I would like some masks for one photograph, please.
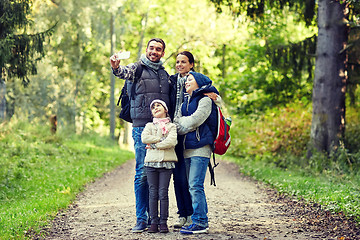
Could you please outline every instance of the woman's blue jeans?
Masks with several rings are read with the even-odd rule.
[[[175,163],[175,167],[173,170],[173,176],[174,188],[177,205],[179,217],[183,217],[192,216],[193,212],[191,197],[189,190],[189,187],[187,178],[185,161],[183,155],[183,139],[182,141],[183,136],[179,135],[178,138],[178,143],[175,148],[176,153],[179,161]]]
[[[141,138],[141,134],[144,128],[145,127],[133,127],[132,132],[132,136],[134,141],[135,157],[136,162],[135,171],[134,188],[136,204],[136,212],[137,222],[143,222],[148,223],[149,196],[148,184],[144,165],[144,161],[146,153],[146,148],[145,150],[146,145],[142,143]]]
[[[186,158],[185,159],[186,168],[189,185],[189,190],[191,195],[193,211],[192,219],[193,223],[203,227],[208,227],[208,219],[207,215],[208,211],[207,203],[204,188],[204,183],[207,169],[208,165],[210,159],[205,157],[196,157]]]

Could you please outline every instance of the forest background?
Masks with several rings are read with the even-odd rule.
[[[346,129],[337,151],[328,155],[316,154],[308,157],[312,116],[312,92],[314,80],[317,19],[307,22],[302,20],[303,9],[292,9],[285,3],[281,8],[267,5],[260,17],[249,17],[249,11],[237,11],[224,7],[221,14],[211,1],[176,0],[172,1],[156,0],[148,1],[126,0],[119,1],[95,0],[90,2],[83,0],[33,0],[27,16],[31,24],[19,27],[17,34],[33,34],[50,30],[44,37],[44,55],[34,53],[37,70],[20,78],[1,75],[0,102],[1,109],[6,109],[0,131],[1,149],[0,187],[4,190],[0,197],[9,212],[9,203],[15,199],[25,199],[29,189],[18,182],[32,182],[31,171],[43,166],[46,156],[52,158],[54,149],[61,147],[55,154],[69,153],[72,159],[76,154],[92,156],[89,146],[81,145],[81,150],[75,150],[66,143],[68,136],[74,146],[87,143],[93,139],[106,137],[113,140],[104,144],[114,148],[111,142],[117,142],[126,127],[125,123],[117,118],[120,109],[115,106],[124,80],[113,78],[109,63],[109,57],[120,49],[132,52],[130,59],[122,61],[122,65],[135,62],[145,50],[147,41],[153,37],[163,38],[166,43],[166,52],[163,59],[165,70],[174,75],[176,54],[183,50],[191,51],[195,57],[195,70],[210,76],[226,104],[226,114],[232,117],[232,145],[226,156],[239,164],[243,172],[272,185],[278,191],[321,203],[332,211],[343,211],[350,217],[359,218],[359,167],[360,159],[359,68],[358,33],[353,30],[349,36],[348,76],[346,98]],[[104,167],[79,184],[77,188],[67,188],[70,183],[55,187],[57,193],[72,192],[73,196],[81,189],[80,185],[107,171],[123,161],[104,158]],[[19,224],[26,232],[29,228],[20,219],[4,236],[19,236]],[[58,123],[56,135],[51,135],[49,118],[56,114]],[[19,214],[9,214],[4,210],[0,220],[4,227],[9,215],[16,219]],[[357,29],[359,19],[355,16],[349,24]],[[68,160],[66,164],[74,167],[79,162]],[[54,209],[66,206],[66,201]],[[76,136],[85,136],[78,141]]]

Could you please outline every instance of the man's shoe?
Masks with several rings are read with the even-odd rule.
[[[157,233],[159,231],[158,226],[158,224],[151,224],[150,228],[148,229],[148,233]]]
[[[179,228],[183,227],[187,220],[185,217],[179,217],[177,222],[174,224],[174,228]]]
[[[192,224],[191,225],[187,227],[183,227],[180,231],[181,234],[195,234],[208,233],[208,228],[199,226],[200,225]]]
[[[146,231],[147,225],[145,222],[137,222],[137,224],[132,228],[132,232],[136,233],[143,232],[145,229]]]
[[[187,216],[186,221],[183,226],[186,227],[190,226],[193,222],[192,221],[191,216]]]

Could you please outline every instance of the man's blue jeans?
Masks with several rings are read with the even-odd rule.
[[[207,203],[204,188],[204,183],[207,169],[208,165],[210,159],[205,157],[195,157],[197,156],[189,158],[185,158],[186,169],[187,171],[187,175],[189,183],[189,190],[191,195],[192,201],[193,212],[192,219],[193,223],[203,227],[208,227],[208,219],[207,215],[208,211]]]
[[[145,150],[146,145],[142,143],[141,138],[141,134],[144,128],[145,127],[133,127],[132,132],[132,136],[134,141],[135,157],[136,162],[135,173],[134,186],[136,205],[136,212],[137,222],[143,222],[147,223],[148,221],[149,197],[149,193],[147,179],[144,165],[144,161],[146,153],[146,148]]]

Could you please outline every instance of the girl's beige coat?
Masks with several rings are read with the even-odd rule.
[[[156,123],[151,122],[146,124],[141,136],[142,142],[145,144],[155,144],[156,149],[148,149],[145,158],[145,162],[177,162],[177,157],[175,151],[175,147],[177,143],[177,129],[175,124],[171,123],[166,123],[166,128],[169,130],[167,134],[163,135],[161,130]]]

